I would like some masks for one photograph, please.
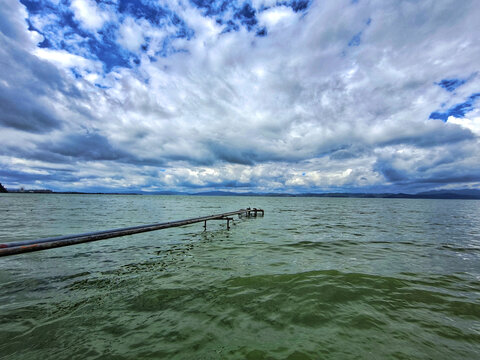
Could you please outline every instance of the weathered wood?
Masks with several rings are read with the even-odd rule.
[[[200,222],[204,222],[204,227],[206,231],[206,222],[210,220],[227,220],[227,229],[231,228],[229,222],[234,219],[230,217],[234,215],[250,214],[250,208],[225,213],[177,221],[123,228],[102,231],[71,235],[31,240],[4,243],[0,244],[0,256],[5,256],[65,246],[107,239],[111,238],[164,229],[174,227],[184,226]]]

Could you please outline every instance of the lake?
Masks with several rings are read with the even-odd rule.
[[[0,257],[0,359],[405,359],[480,359],[480,200],[378,199],[271,197],[208,197],[186,196],[21,194],[0,194],[0,243],[185,219],[251,207],[264,208],[265,217],[237,219],[228,231],[224,221],[209,221],[207,231],[199,224],[8,257]]]

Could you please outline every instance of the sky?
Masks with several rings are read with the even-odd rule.
[[[0,181],[6,188],[46,188],[58,191],[181,191],[194,192],[214,190],[268,192],[416,192],[440,189],[480,188],[480,3],[476,0],[286,0],[219,1],[195,0],[19,0],[0,0]]]

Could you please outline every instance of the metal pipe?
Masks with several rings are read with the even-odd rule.
[[[209,220],[223,219],[226,217],[234,215],[240,215],[248,211],[248,209],[241,209],[236,211],[225,213],[177,221],[129,227],[79,234],[30,240],[4,243],[0,244],[0,256],[5,256],[59,247],[94,241],[152,231],[168,228],[188,225],[200,222],[205,222]]]

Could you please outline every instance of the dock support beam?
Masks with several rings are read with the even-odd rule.
[[[256,208],[250,209],[252,208],[249,208],[245,209],[245,215],[248,217],[257,217],[260,212],[261,216],[264,216],[264,211],[265,210]]]
[[[230,217],[221,217],[223,218],[219,218],[209,219],[210,220],[226,220],[227,222],[227,230],[231,229],[230,228],[230,221],[234,222],[234,218]],[[206,231],[206,222],[205,220],[204,228]],[[239,214],[238,214],[239,216],[241,215]]]

